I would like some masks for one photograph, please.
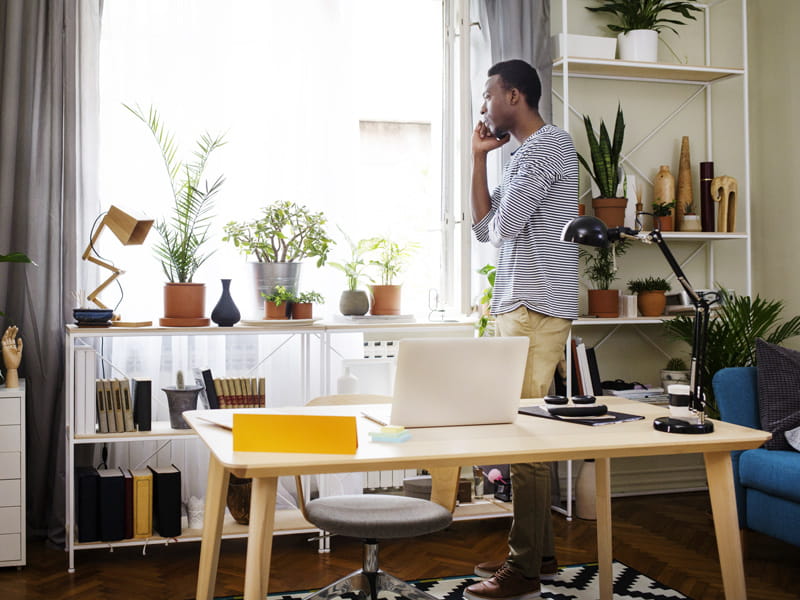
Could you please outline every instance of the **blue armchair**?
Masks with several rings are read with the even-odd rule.
[[[740,528],[761,532],[800,547],[800,452],[758,448],[749,450],[731,452]],[[712,382],[715,396],[723,421],[761,430],[758,402],[757,371],[755,367],[724,368],[715,374]]]

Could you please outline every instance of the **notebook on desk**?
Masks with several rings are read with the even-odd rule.
[[[399,346],[392,404],[370,411],[368,417],[380,422],[407,427],[429,427],[510,423],[517,418],[529,341],[525,337],[489,338],[437,338],[401,340]]]

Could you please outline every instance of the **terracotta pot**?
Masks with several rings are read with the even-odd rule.
[[[293,303],[291,307],[291,314],[293,319],[309,319],[313,318],[313,304],[309,302],[304,302],[302,303]]]
[[[674,231],[674,216],[671,212],[669,216],[653,216],[653,227],[658,229],[663,232],[666,231]]]
[[[637,293],[637,307],[642,316],[650,317],[663,315],[666,304],[666,299],[665,292],[660,290],[646,291]]]
[[[205,308],[205,284],[199,283],[166,283],[164,289],[164,318],[160,319],[160,325],[165,326],[207,326],[211,321],[204,316]]]
[[[273,320],[278,319],[288,319],[291,312],[291,307],[289,303],[283,302],[279,305],[277,305],[273,302],[267,301],[265,303],[265,314],[264,312],[265,319]]]
[[[594,215],[605,223],[607,227],[620,227],[624,226],[625,213],[627,202],[627,198],[593,198],[592,205]]]
[[[578,204],[578,216],[585,216],[585,205],[581,203],[582,204]]]
[[[401,285],[372,285],[370,288],[372,296],[372,307],[370,311],[372,315],[399,315],[401,307]]]
[[[619,314],[619,290],[588,290],[588,315],[604,318],[617,318]]]

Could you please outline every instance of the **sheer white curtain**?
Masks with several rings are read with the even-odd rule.
[[[338,224],[354,239],[378,235],[421,246],[403,282],[404,312],[427,312],[428,288],[438,285],[440,258],[440,159],[442,7],[437,0],[301,0],[289,2],[266,0],[105,0],[101,49],[101,110],[100,195],[104,208],[111,204],[158,219],[168,216],[172,202],[168,180],[156,143],[147,128],[122,105],[156,106],[167,128],[175,133],[182,157],[189,159],[196,139],[204,132],[225,133],[226,145],[212,155],[206,173],[211,181],[223,173],[226,179],[218,196],[213,234],[217,250],[193,280],[206,283],[208,313],[220,294],[219,278],[232,278],[232,296],[246,319],[259,317],[245,258],[221,240],[224,223],[256,217],[260,208],[278,200],[289,199],[326,213],[332,234],[340,243],[330,256],[346,260],[348,251],[337,229]],[[298,341],[266,335],[118,339],[103,349],[118,371],[107,376],[153,379],[153,419],[168,419],[162,387],[172,382],[178,369],[210,368],[218,376],[249,376],[253,368],[267,379],[267,405],[301,404]],[[153,230],[144,246],[121,247],[111,235],[100,239],[98,251],[127,272],[119,279],[125,294],[118,309],[124,320],[154,320],[161,316],[162,271],[151,250],[157,234]],[[155,444],[114,448],[109,461],[121,464],[178,464],[184,471],[184,499],[204,493],[207,459],[204,451],[191,441],[160,448]],[[336,312],[345,277],[333,268],[315,269],[311,260],[302,267],[301,288],[319,290],[327,299],[327,314]],[[359,477],[337,477],[322,484],[328,494],[361,488]],[[344,356],[355,357],[361,344],[345,339],[338,345]],[[112,307],[121,294],[112,286],[100,298]],[[312,357],[320,355],[312,343]]]

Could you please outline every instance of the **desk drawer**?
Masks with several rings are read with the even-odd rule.
[[[9,452],[20,451],[21,447],[21,429],[19,425],[2,425],[0,428],[0,452]]]
[[[0,452],[0,480],[9,479],[20,479],[22,470],[21,461],[21,452],[16,451],[14,452]]]
[[[20,482],[19,478],[14,480],[0,480],[0,507],[19,507],[21,504]]]
[[[0,561],[16,561],[20,560],[22,555],[21,538],[21,533],[14,533],[12,534],[0,534]]]
[[[21,403],[19,398],[0,398],[0,425],[17,425],[21,424]]]
[[[18,505],[17,507],[0,507],[0,534],[21,533],[21,509]]]

